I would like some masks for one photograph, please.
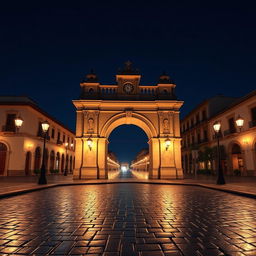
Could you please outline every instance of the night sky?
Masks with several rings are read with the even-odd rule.
[[[203,100],[217,94],[240,97],[255,89],[256,32],[256,8],[252,1],[177,1],[135,1],[119,1],[115,3],[108,1],[71,1],[67,4],[63,1],[7,1],[1,4],[0,13],[0,71],[1,95],[26,95],[32,98],[45,110],[75,131],[75,110],[70,100],[78,98],[80,91],[79,81],[92,68],[96,71],[102,84],[113,84],[117,69],[122,66],[125,61],[131,60],[136,68],[140,69],[142,76],[142,85],[155,84],[160,74],[165,71],[171,76],[177,85],[176,93],[178,98],[185,101],[181,115],[185,114]],[[145,146],[146,137],[141,133],[136,134],[137,129],[132,126],[125,126],[117,129],[111,136],[111,149],[116,152],[122,161],[131,160],[138,151]],[[124,145],[130,140],[135,142],[133,148]]]

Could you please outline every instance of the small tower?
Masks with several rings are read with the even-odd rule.
[[[162,75],[160,75],[157,86],[158,88],[158,95],[160,99],[176,99],[175,93],[174,90],[176,86],[172,80],[171,80],[170,76],[163,72]]]
[[[118,72],[118,74],[116,76],[116,80],[118,84],[118,94],[124,97],[129,97],[129,95],[134,95],[138,94],[139,89],[138,88],[140,81],[141,76],[138,69],[134,69],[132,66],[132,62],[128,61],[125,64],[123,69],[119,69]]]
[[[88,98],[93,98],[97,97],[99,89],[100,82],[99,84],[98,79],[98,78],[96,74],[92,69],[91,72],[86,75],[84,79],[83,78],[80,84],[81,88],[81,93],[80,97],[81,99]]]

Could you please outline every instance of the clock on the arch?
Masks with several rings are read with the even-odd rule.
[[[123,87],[123,90],[127,93],[131,93],[134,89],[134,85],[131,83],[125,83]]]

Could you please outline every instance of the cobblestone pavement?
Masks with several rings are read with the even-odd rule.
[[[139,184],[108,184],[103,185],[69,186],[52,188],[0,200],[0,255],[75,255],[134,256],[183,255],[187,256],[248,255],[256,255],[256,200],[226,193],[192,186]]]

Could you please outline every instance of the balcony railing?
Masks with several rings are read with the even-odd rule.
[[[253,120],[249,122],[249,128],[256,127],[256,120]]]
[[[60,140],[57,140],[57,145],[62,145],[64,143]]]
[[[208,142],[208,138],[203,138],[205,139],[201,139],[198,143],[199,144],[207,143]]]
[[[16,129],[15,125],[5,125],[2,127],[2,131],[5,132],[15,132],[16,130]]]
[[[234,128],[232,129],[225,130],[223,134],[224,134],[224,136],[230,135],[231,134],[236,133],[236,129]]]

